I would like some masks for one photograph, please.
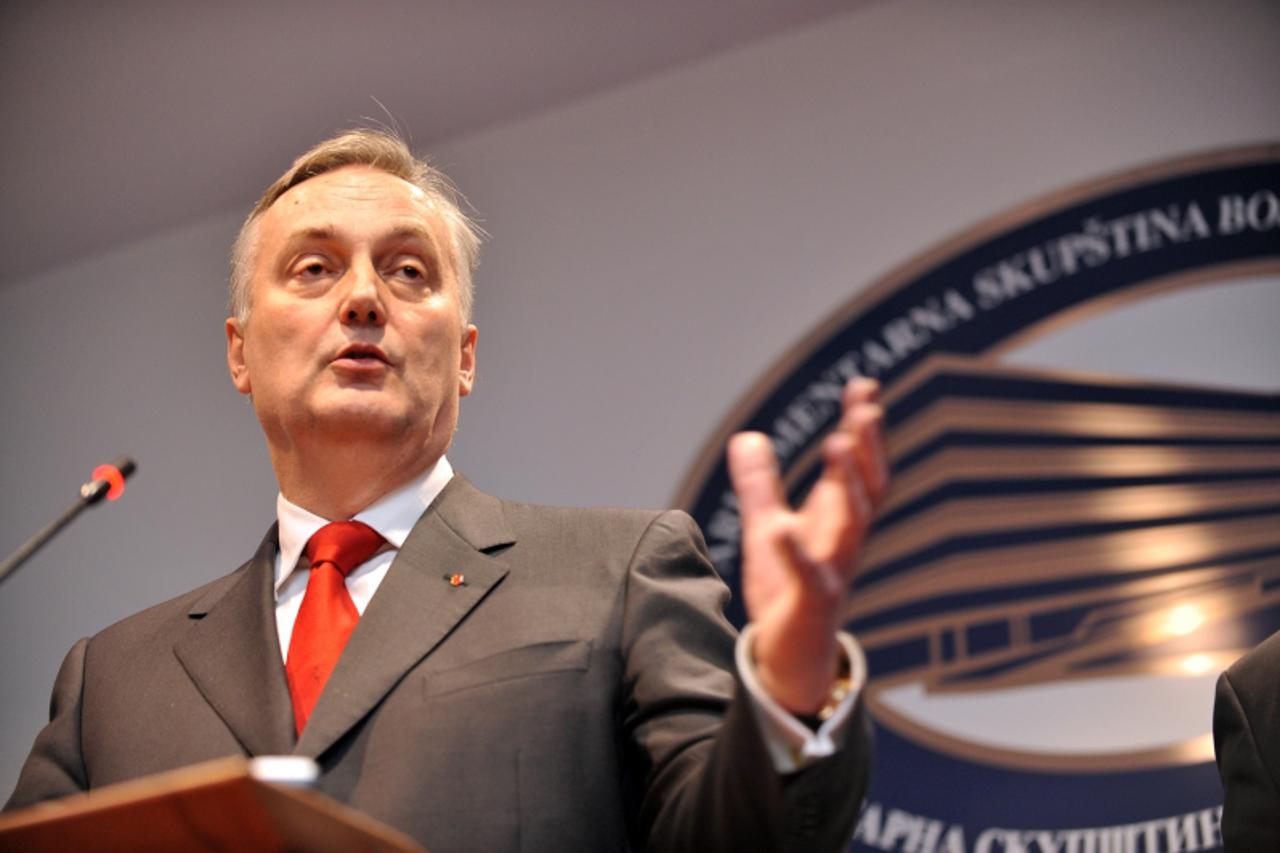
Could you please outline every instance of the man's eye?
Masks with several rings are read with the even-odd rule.
[[[412,264],[401,264],[396,269],[397,274],[403,278],[416,281],[425,277],[425,273],[419,266]]]
[[[319,260],[311,260],[297,266],[295,274],[301,277],[318,277],[322,275],[326,272],[325,264]]]

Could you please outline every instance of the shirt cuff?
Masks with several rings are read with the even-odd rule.
[[[808,727],[769,696],[757,679],[750,651],[754,626],[748,625],[738,639],[735,651],[736,666],[747,693],[775,770],[783,774],[795,772],[820,759],[834,754],[841,745],[855,705],[866,679],[866,665],[864,653],[852,636],[844,632],[837,632],[837,639],[848,661],[851,686],[846,696],[838,703],[830,717],[821,723],[816,731]]]

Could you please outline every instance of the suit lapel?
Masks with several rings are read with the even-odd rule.
[[[217,585],[190,608],[191,630],[174,644],[175,654],[198,689],[250,755],[287,754],[295,744],[292,708],[281,658],[274,611],[274,560],[278,546],[274,524],[253,558],[222,585]]]
[[[508,573],[504,562],[483,552],[514,541],[497,500],[480,492],[457,475],[413,528],[358,624],[315,707],[294,753],[317,758],[370,712],[413,666],[440,644]],[[454,586],[448,578],[460,574],[464,582]]]

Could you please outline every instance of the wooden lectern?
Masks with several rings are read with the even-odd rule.
[[[261,780],[254,774],[248,759],[226,758],[107,787],[0,816],[0,851],[161,851],[184,850],[237,851],[288,851],[301,853],[411,851],[424,853],[423,848],[405,835],[315,791]]]

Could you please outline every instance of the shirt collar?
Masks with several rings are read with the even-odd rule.
[[[431,468],[400,488],[384,496],[355,515],[352,520],[361,521],[374,529],[395,549],[400,549],[414,525],[451,479],[454,472],[446,457],[442,456]],[[287,500],[281,493],[277,495],[277,512],[279,543],[279,557],[276,567],[275,588],[277,592],[294,570],[305,545],[314,534],[329,521]]]

